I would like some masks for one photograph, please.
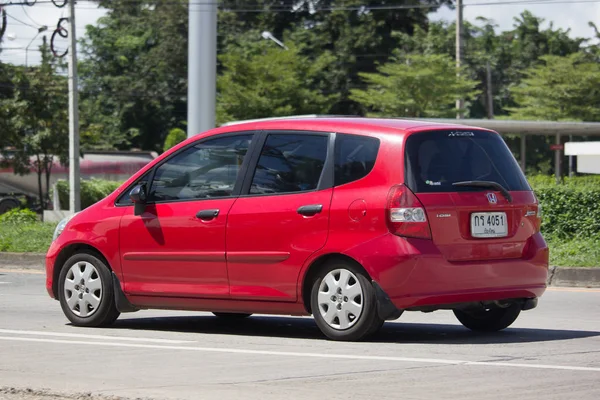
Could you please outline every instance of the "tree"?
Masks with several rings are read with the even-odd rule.
[[[335,94],[327,95],[315,88],[316,78],[322,69],[321,64],[328,61],[329,54],[325,52],[319,60],[313,61],[299,54],[298,50],[292,43],[288,44],[289,49],[285,50],[264,41],[262,42],[246,42],[244,46],[229,46],[228,51],[219,57],[224,71],[217,81],[218,93],[217,114],[218,122],[222,123],[227,121],[299,114],[325,113],[336,98]]]
[[[6,119],[3,119],[5,144],[10,144],[12,148],[10,152],[0,146],[5,158],[17,174],[28,174],[32,168],[36,173],[38,180],[38,194],[40,204],[43,208],[48,200],[49,182],[53,164],[57,157],[63,163],[67,163],[68,149],[68,116],[67,83],[66,78],[57,75],[57,67],[45,38],[40,49],[42,59],[39,66],[26,69],[21,68],[16,71],[12,83],[15,97],[0,100],[0,110]],[[43,180],[47,191],[43,190]]]
[[[510,109],[512,117],[518,119],[531,119],[557,121],[566,120],[589,121],[596,121],[600,119],[600,110],[598,106],[600,102],[600,65],[596,62],[590,62],[589,57],[581,53],[575,53],[565,57],[555,56],[543,56],[539,59],[544,63],[524,70],[525,79],[519,84],[514,86],[511,90],[518,106]]]
[[[359,89],[352,90],[351,98],[373,111],[372,115],[394,117],[400,116],[413,117],[449,117],[456,114],[455,101],[459,96],[468,98],[478,94],[474,88],[478,82],[468,79],[462,74],[458,76],[454,61],[450,57],[443,55],[420,55],[415,54],[405,57],[399,57],[392,61],[381,66],[376,73],[364,73],[360,74],[369,87],[365,90]]]
[[[163,147],[163,151],[166,151],[183,141],[187,138],[186,132],[181,129],[177,128],[176,128],[169,130],[169,133],[166,138]]]
[[[120,1],[100,0],[99,4],[109,10],[96,26],[88,26],[83,42],[84,57],[80,65],[81,83],[82,148],[111,148],[124,149],[136,147],[148,150],[160,150],[170,127],[184,128],[187,115],[187,48],[188,0],[148,0]],[[399,39],[393,33],[399,31],[411,34],[415,26],[427,26],[427,13],[442,4],[451,4],[451,0],[372,0],[366,6],[363,0],[331,0],[283,2],[279,0],[225,0],[219,3],[218,22],[218,52],[223,54],[236,46],[244,47],[250,39],[260,40],[261,31],[270,31],[277,37],[295,45],[298,54],[321,66],[321,72],[307,79],[314,81],[314,89],[330,96],[331,105],[320,109],[334,113],[355,114],[363,112],[349,97],[350,89],[360,84],[358,72],[374,72],[377,64],[387,61],[393,49],[399,46]],[[222,57],[217,67],[219,75],[226,71]],[[307,80],[298,75],[300,86]]]
[[[82,45],[83,60],[80,64],[81,86],[82,148],[128,149],[132,147],[148,150],[160,150],[170,127],[184,127],[187,110],[186,100],[187,90],[187,2],[169,0],[141,1],[99,1],[109,12],[99,20],[96,26],[87,26]]]

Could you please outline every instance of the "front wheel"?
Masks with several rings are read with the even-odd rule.
[[[519,304],[515,303],[505,308],[500,307],[490,308],[492,309],[470,310],[453,310],[456,317],[462,325],[474,331],[493,332],[502,330],[510,326],[517,318],[521,312],[521,308]]]
[[[66,317],[76,326],[98,327],[112,324],[120,314],[116,307],[111,272],[107,265],[92,253],[78,253],[69,258],[62,267],[59,277],[59,295],[61,307]]]
[[[318,274],[312,288],[311,295],[311,308],[316,324],[327,337],[334,340],[347,341],[355,341],[364,339],[378,331],[382,324],[382,320],[377,313],[377,302],[374,288],[362,270],[351,264],[342,262],[337,262],[329,265]]]

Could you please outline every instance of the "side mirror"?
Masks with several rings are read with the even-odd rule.
[[[146,190],[146,186],[143,184],[134,187],[130,192],[129,196],[131,200],[134,204],[134,215],[139,216],[145,211],[147,198]]]

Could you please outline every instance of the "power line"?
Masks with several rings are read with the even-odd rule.
[[[26,6],[22,6],[21,5],[22,9],[29,20],[40,27],[44,25],[37,22],[38,21],[33,20],[27,11],[25,7]]]
[[[359,11],[363,12],[378,11],[407,10],[422,9],[433,9],[442,7],[438,4],[415,4],[370,6],[364,3],[364,5],[346,6],[314,7],[314,13],[338,11]],[[258,8],[244,7],[234,7],[223,4],[220,2],[199,1],[190,4],[195,5],[217,5],[220,10],[225,12],[244,13],[290,13],[305,12],[305,9],[294,9],[292,5],[286,7],[280,6]],[[465,3],[463,7],[482,6],[523,5],[553,5],[585,3],[599,3],[600,0],[502,0],[490,2],[481,2]],[[184,5],[189,3],[181,1],[160,2],[160,5]],[[50,0],[39,0],[36,4],[55,7],[54,3]],[[0,5],[5,6],[28,5],[25,2],[10,2]],[[84,7],[80,5],[76,9],[95,10],[102,10],[99,6],[91,7]],[[133,1],[122,0],[120,2],[134,4],[139,2]],[[94,0],[79,0],[83,2],[91,3]],[[194,10],[191,12],[207,12],[204,10]]]
[[[39,26],[35,26],[20,20],[11,15],[7,13],[6,15],[10,18],[17,22],[29,27],[30,27],[37,30],[39,29]]]

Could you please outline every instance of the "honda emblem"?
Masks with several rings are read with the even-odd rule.
[[[487,193],[486,195],[488,200],[490,204],[496,204],[497,202],[497,198],[495,194],[493,193]]]

